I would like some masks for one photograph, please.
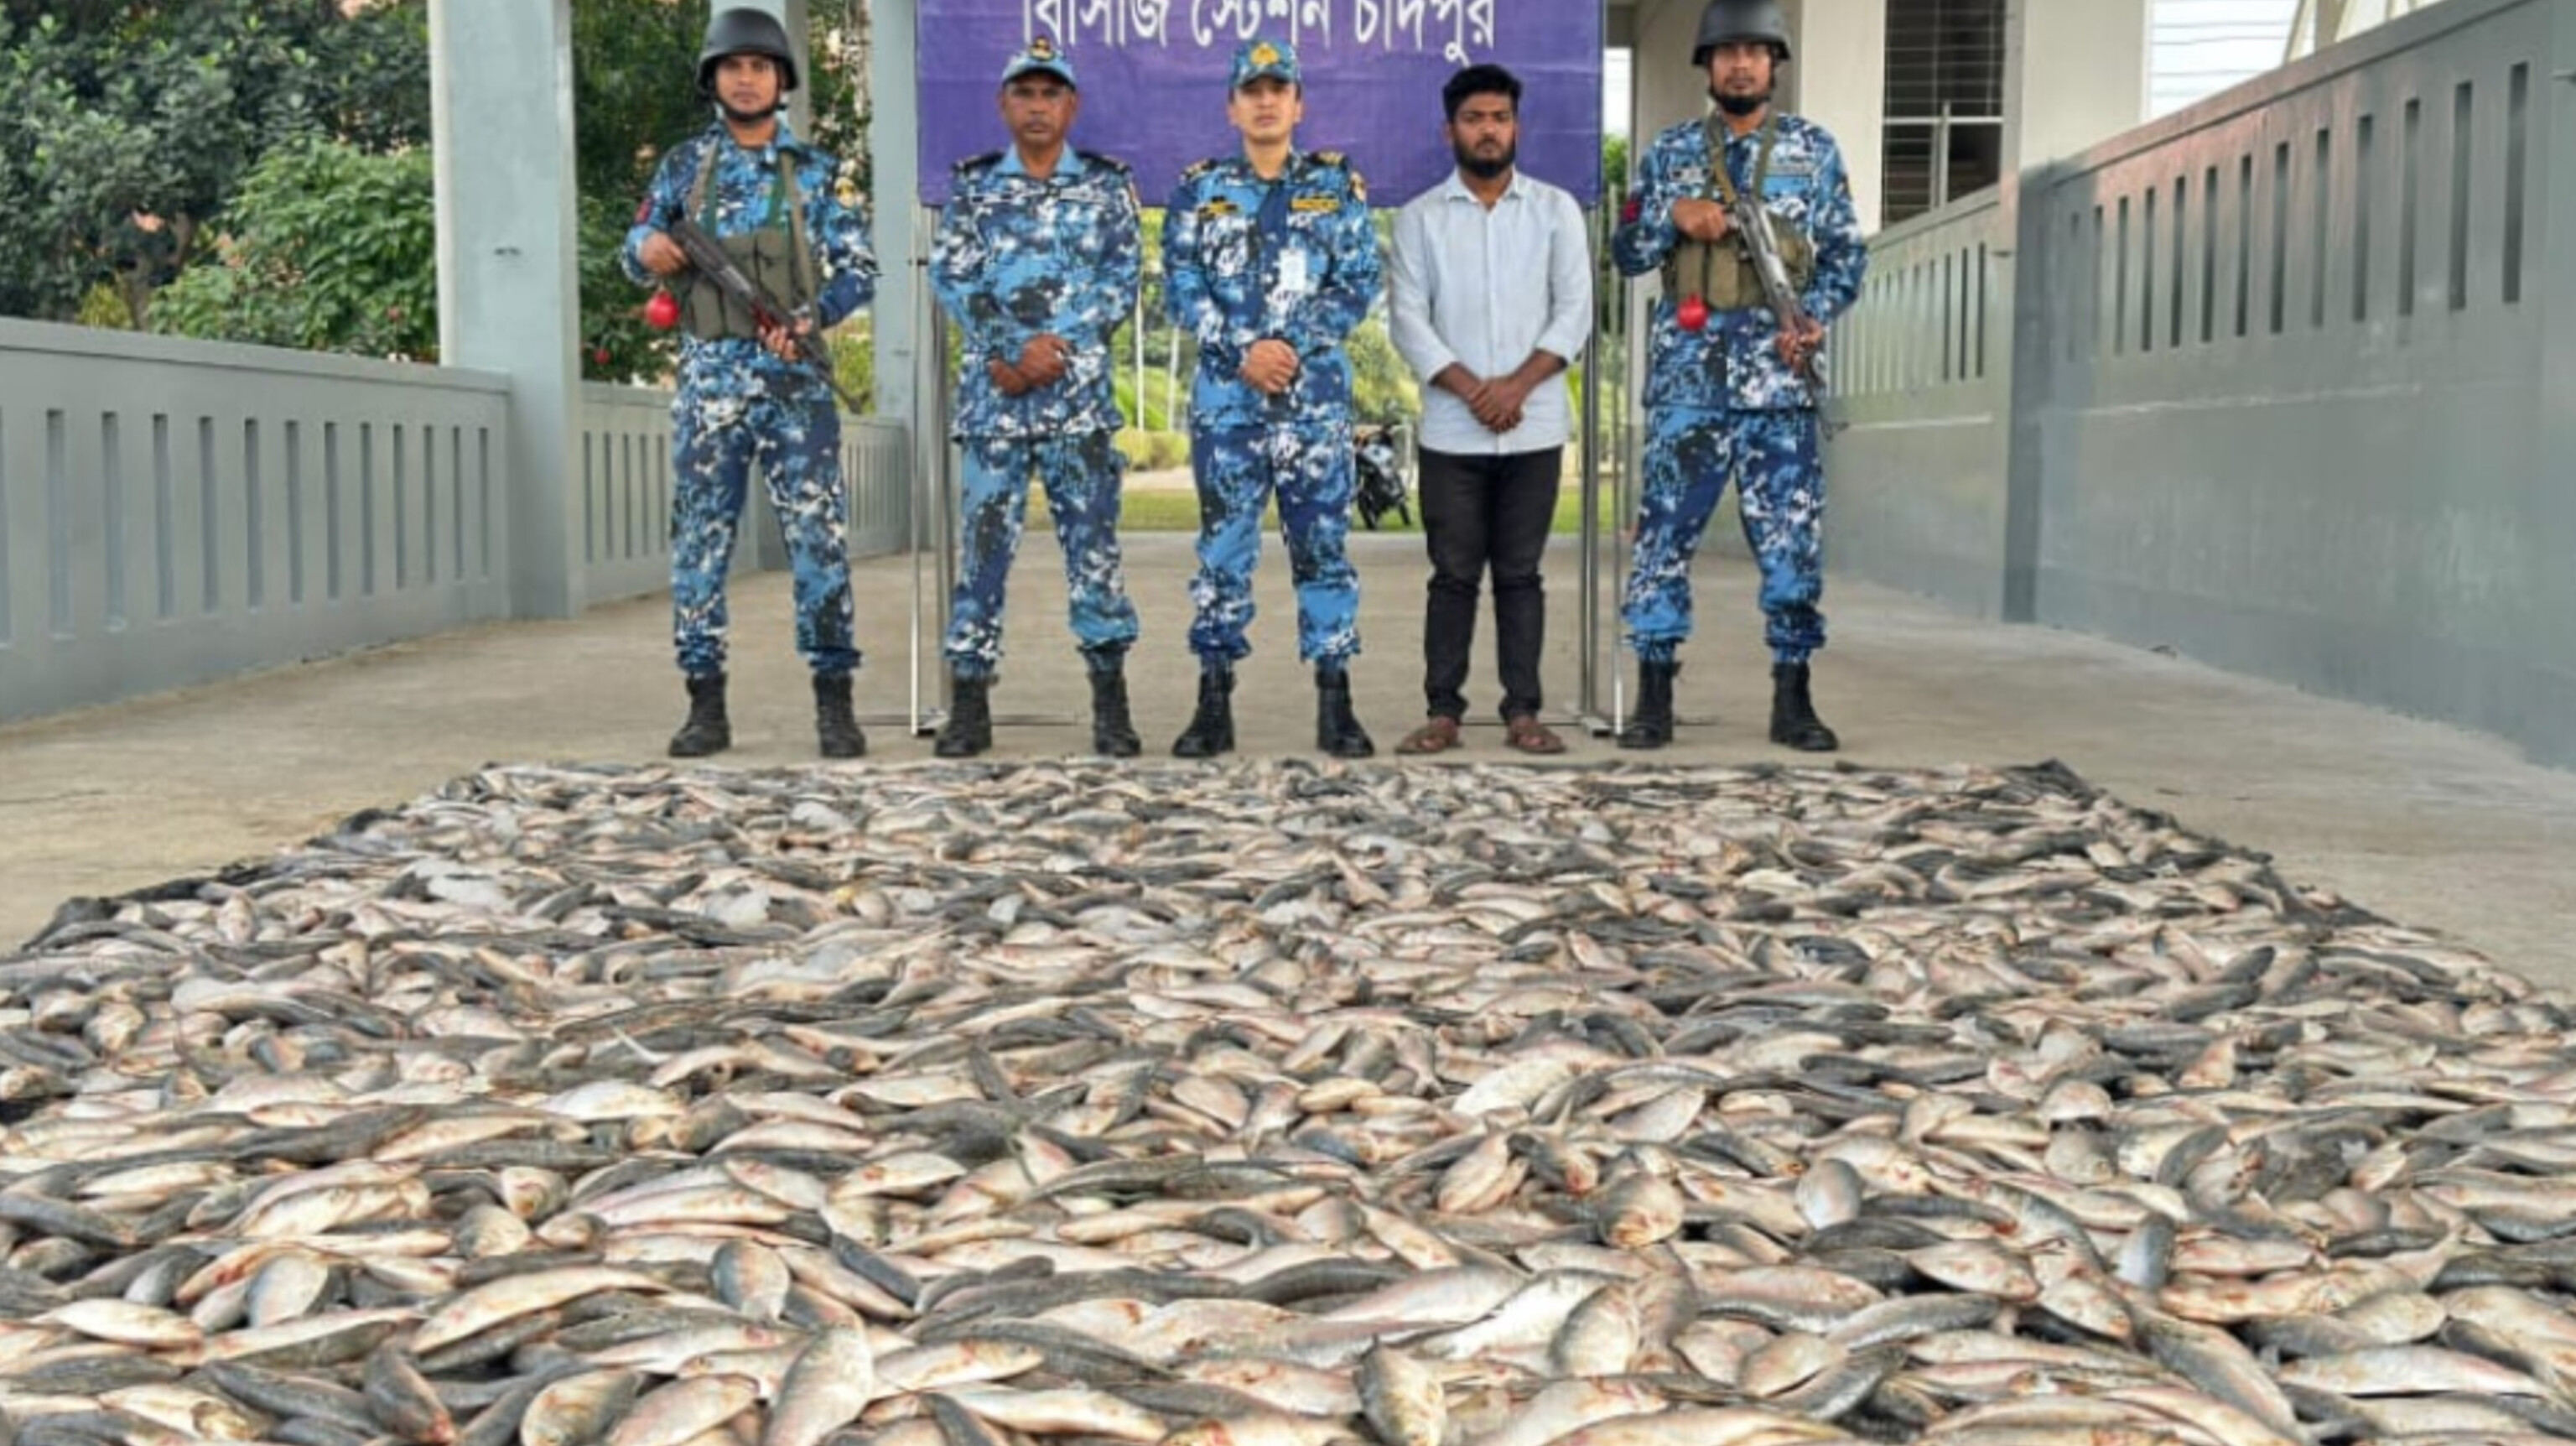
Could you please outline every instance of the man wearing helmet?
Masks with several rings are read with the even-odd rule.
[[[1774,683],[1770,738],[1795,749],[1830,752],[1839,741],[1813,710],[1809,661],[1823,645],[1821,542],[1824,494],[1816,397],[1799,373],[1824,342],[1825,327],[1858,297],[1867,257],[1839,148],[1822,126],[1771,108],[1777,69],[1791,57],[1779,0],[1710,0],[1701,19],[1692,65],[1707,75],[1713,113],[1662,131],[1642,156],[1611,250],[1623,275],[1661,271],[1664,286],[1652,322],[1645,473],[1633,570],[1622,615],[1639,663],[1639,708],[1617,740],[1625,748],[1660,748],[1672,740],[1677,650],[1693,630],[1689,566],[1730,475],[1736,480],[1745,535],[1759,563]],[[1773,314],[1730,226],[1726,201],[1746,190],[1763,202],[1811,325],[1795,332]]]
[[[858,757],[866,744],[853,712],[851,675],[859,665],[846,546],[847,504],[839,460],[840,418],[826,379],[797,352],[796,335],[836,324],[872,299],[877,270],[864,218],[837,195],[838,161],[796,139],[780,115],[799,78],[796,58],[779,21],[759,9],[725,8],[712,16],[698,64],[698,89],[718,111],[715,125],[666,154],[624,247],[624,267],[637,281],[664,281],[679,297],[684,330],[675,407],[672,567],[675,649],[691,703],[686,721],[668,745],[673,757],[703,757],[731,746],[725,695],[727,614],[725,579],[753,462],[759,463],[790,549],[799,650],[811,667],[820,751],[829,758]],[[740,269],[798,316],[791,324],[766,324],[690,267],[667,231],[679,216],[694,216]]]

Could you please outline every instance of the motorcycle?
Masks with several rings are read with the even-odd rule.
[[[1392,426],[1356,428],[1354,438],[1356,478],[1355,503],[1361,521],[1369,530],[1377,530],[1385,517],[1392,512],[1404,526],[1413,525],[1410,500],[1400,468]]]

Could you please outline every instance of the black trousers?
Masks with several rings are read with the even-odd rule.
[[[1420,449],[1420,506],[1433,570],[1428,586],[1424,640],[1428,713],[1459,721],[1466,715],[1465,688],[1477,620],[1480,584],[1489,567],[1493,580],[1497,659],[1503,691],[1501,714],[1505,719],[1538,713],[1542,700],[1539,668],[1545,633],[1545,599],[1540,567],[1552,525],[1561,480],[1562,448],[1506,455],[1460,455]]]

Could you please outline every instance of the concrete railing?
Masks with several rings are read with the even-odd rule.
[[[1833,417],[1847,426],[1829,443],[1829,525],[1833,564],[1947,599],[1982,616],[1999,616],[2003,604],[2013,272],[2003,207],[1991,192],[1873,236],[1865,292],[1833,341]]]
[[[0,320],[0,718],[17,718],[507,616],[509,609],[504,450],[507,404],[501,380],[474,373]]]
[[[1850,431],[1835,443],[1829,545],[1838,564],[1980,610],[2127,639],[2316,690],[2504,733],[2551,762],[2576,759],[2576,347],[2576,85],[2576,5],[2564,0],[2449,0],[2013,183],[1999,210],[2015,217],[2009,285],[1996,280],[1986,339],[2012,338],[2001,376],[1926,370],[1923,356],[1954,357],[1960,339],[1921,298],[1926,247],[1955,255],[1997,203],[1976,199],[1881,238],[1876,265],[1900,278],[1873,288],[1841,339]]]
[[[23,718],[512,616],[508,399],[503,379],[474,372],[0,319],[0,720]],[[584,387],[578,549],[584,596],[594,603],[667,588],[671,472],[669,394],[645,388]],[[843,461],[852,491],[851,549],[856,557],[902,550],[909,525],[909,449],[900,423],[844,418]],[[754,503],[737,569],[782,565],[785,555],[764,500]]]
[[[646,388],[585,384],[582,390],[581,564],[586,570],[585,597],[600,602],[659,592],[668,587],[672,443],[671,392]],[[909,516],[909,449],[901,423],[843,415],[842,469],[850,497],[848,544],[852,557],[880,556],[905,549]],[[737,541],[736,568],[782,569],[788,563],[783,538],[766,493],[755,478]]]

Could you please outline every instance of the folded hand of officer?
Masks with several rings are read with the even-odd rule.
[[[1243,380],[1265,394],[1278,395],[1294,382],[1300,365],[1295,351],[1283,341],[1273,338],[1265,338],[1253,343],[1246,351],[1240,373]]]
[[[1037,388],[1053,384],[1068,373],[1070,362],[1070,345],[1054,334],[1041,334],[1025,343],[1016,362],[1007,362],[997,359],[988,361],[988,372],[1006,396],[1017,397]]]

